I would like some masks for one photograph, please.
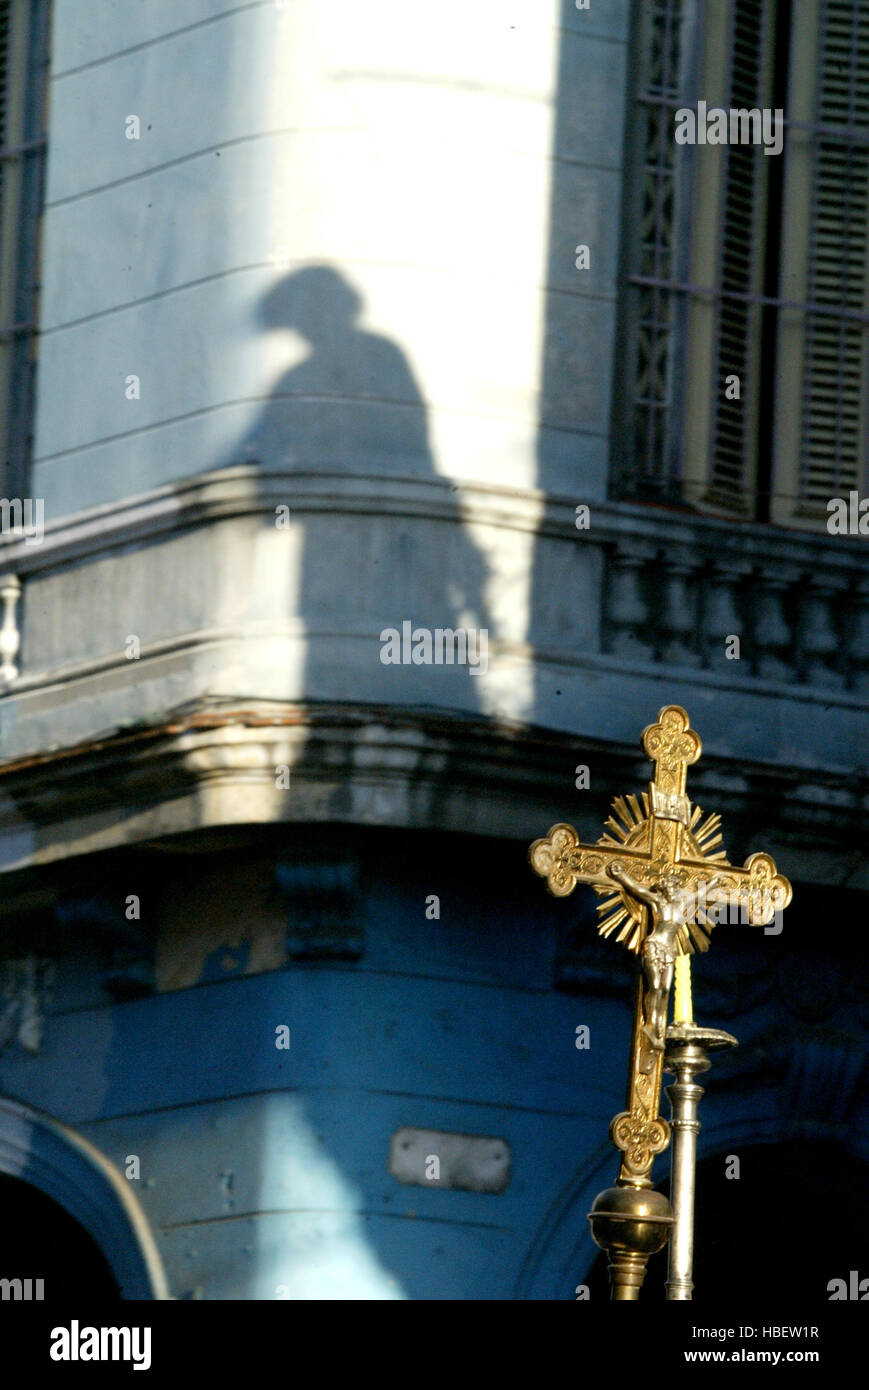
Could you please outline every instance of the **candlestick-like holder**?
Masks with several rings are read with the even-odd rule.
[[[690,1022],[672,1023],[667,1029],[664,1070],[675,1075],[677,1079],[665,1088],[671,1105],[671,1202],[675,1221],[670,1234],[667,1301],[691,1301],[693,1292],[694,1211],[697,1137],[700,1130],[699,1103],[705,1091],[695,1078],[710,1068],[709,1053],[738,1045],[736,1038],[724,1031],[702,1027]]]
[[[597,1195],[588,1218],[595,1243],[607,1253],[611,1287],[611,1296],[614,1301],[637,1301],[649,1257],[661,1249],[667,1241],[674,1219],[668,1198],[654,1188],[624,1184],[609,1188]]]

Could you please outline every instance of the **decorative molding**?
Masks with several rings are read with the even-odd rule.
[[[737,522],[664,507],[584,498],[555,496],[532,488],[507,487],[447,477],[419,478],[308,470],[262,470],[253,462],[203,474],[51,521],[47,516],[43,542],[36,547],[13,537],[0,541],[0,573],[32,574],[186,528],[253,514],[272,514],[277,505],[288,504],[293,512],[366,513],[505,527],[568,541],[573,545],[644,542],[698,555],[702,564],[731,553],[750,564],[771,566],[774,558],[788,559],[807,574],[822,570],[847,576],[868,569],[867,546],[860,538],[836,537],[751,522]],[[587,531],[577,531],[575,509],[578,499],[591,505],[591,524]]]
[[[579,830],[591,832],[609,810],[604,788],[643,779],[635,748],[435,710],[410,711],[381,705],[292,705],[255,701],[242,706],[204,701],[173,711],[158,724],[141,726],[69,748],[56,749],[0,766],[0,865],[4,873],[57,863],[76,856],[235,824],[342,823],[440,829],[529,841],[570,804]],[[737,776],[729,760],[708,756],[694,781],[697,804],[714,803],[730,824],[728,851],[743,859],[764,836],[786,872],[811,853],[811,876],[819,882],[869,888],[865,825],[869,796],[869,774],[807,774],[804,770],[743,762]],[[576,805],[571,775],[578,760],[606,770]],[[291,770],[288,790],[278,789],[274,770],[282,764]]]
[[[18,678],[18,668],[15,662],[20,646],[20,634],[18,626],[17,608],[21,595],[21,584],[16,575],[8,573],[0,585],[0,601],[2,601],[2,624],[0,624],[0,685],[9,686]]]
[[[275,882],[287,912],[287,953],[295,959],[331,958],[359,959],[364,949],[364,928],[361,910],[362,898],[359,861],[355,855],[338,846],[317,851],[280,855],[275,866]]]

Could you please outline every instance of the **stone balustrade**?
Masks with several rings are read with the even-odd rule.
[[[493,665],[511,673],[498,695],[498,716],[562,728],[595,717],[585,673],[596,669],[602,679],[670,679],[764,694],[785,689],[810,712],[825,694],[851,713],[869,698],[869,550],[866,540],[713,518],[665,507],[591,500],[585,528],[576,526],[576,504],[584,499],[489,485],[306,472],[271,474],[246,464],[50,524],[39,547],[13,539],[0,547],[0,587],[17,601],[6,622],[9,671],[2,685],[9,755],[37,751],[46,737],[43,694],[61,679],[89,692],[49,724],[51,738],[77,739],[119,723],[151,718],[222,680],[234,696],[239,682],[263,698],[419,703],[420,692],[404,683],[416,669],[381,665],[379,632],[397,618],[449,623],[453,615],[439,560],[456,529],[464,532],[448,581],[473,599],[485,574],[492,595],[507,575],[518,609],[502,608],[488,635]],[[476,682],[436,686],[438,702],[475,712]],[[128,632],[144,635],[138,676],[132,680],[124,641]],[[351,598],[344,568],[350,556],[367,556]],[[275,530],[276,508],[292,507],[292,526],[283,536]],[[380,581],[386,571],[401,576],[400,585]],[[40,727],[25,728],[25,704]],[[298,569],[304,580],[296,593],[291,582]],[[339,552],[342,565],[321,559]],[[269,643],[284,642],[279,658]]]
[[[605,546],[606,556],[600,650],[636,663],[660,664],[682,669],[731,670],[734,682],[749,679],[819,687],[858,694],[869,692],[869,547],[864,541],[740,524],[632,506],[623,508],[610,504],[601,513],[596,540]]]

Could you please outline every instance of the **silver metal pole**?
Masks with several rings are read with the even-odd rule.
[[[692,1023],[670,1024],[666,1034],[665,1070],[676,1075],[676,1080],[665,1088],[671,1104],[671,1202],[675,1217],[670,1239],[667,1296],[668,1301],[691,1301],[693,1289],[694,1210],[697,1136],[700,1129],[698,1108],[705,1089],[694,1080],[711,1066],[707,1053],[738,1045],[736,1038],[723,1031],[700,1027]]]

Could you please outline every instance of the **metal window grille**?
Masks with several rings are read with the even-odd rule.
[[[783,241],[792,231],[767,203],[762,183],[772,163],[760,144],[718,146],[723,168],[715,273],[708,284],[692,279],[690,246],[709,211],[693,202],[691,155],[674,141],[674,113],[703,96],[699,49],[709,5],[685,0],[658,0],[640,8],[634,154],[641,194],[626,213],[630,264],[625,301],[626,321],[620,341],[632,385],[615,482],[621,496],[682,502],[686,466],[682,408],[686,390],[710,393],[703,506],[766,520],[773,496],[804,512],[865,479],[869,432],[869,0],[819,0],[820,23],[814,36],[817,92],[814,121],[789,119],[786,101],[777,99],[763,57],[787,42],[791,26],[785,0],[732,0],[726,51],[720,54],[726,108],[784,107],[783,183],[787,176],[791,132],[807,133],[813,145],[813,164],[806,285],[798,296],[781,276]],[[799,454],[791,471],[773,467],[775,441],[769,432],[775,383],[773,370],[792,372],[803,402]],[[686,356],[686,312],[692,303],[712,304],[715,310],[715,356],[706,372]],[[801,365],[776,362],[771,348],[783,310],[797,315],[805,328]],[[741,378],[742,398],[728,402],[722,386],[730,374]]]
[[[630,431],[634,470],[633,483],[642,490],[663,491],[678,472],[676,414],[678,300],[670,288],[677,275],[678,236],[676,150],[672,136],[672,108],[677,106],[682,79],[683,0],[655,0],[647,12],[642,59],[642,115],[637,152],[640,168],[636,273],[632,276],[634,321],[633,348],[634,408]]]

